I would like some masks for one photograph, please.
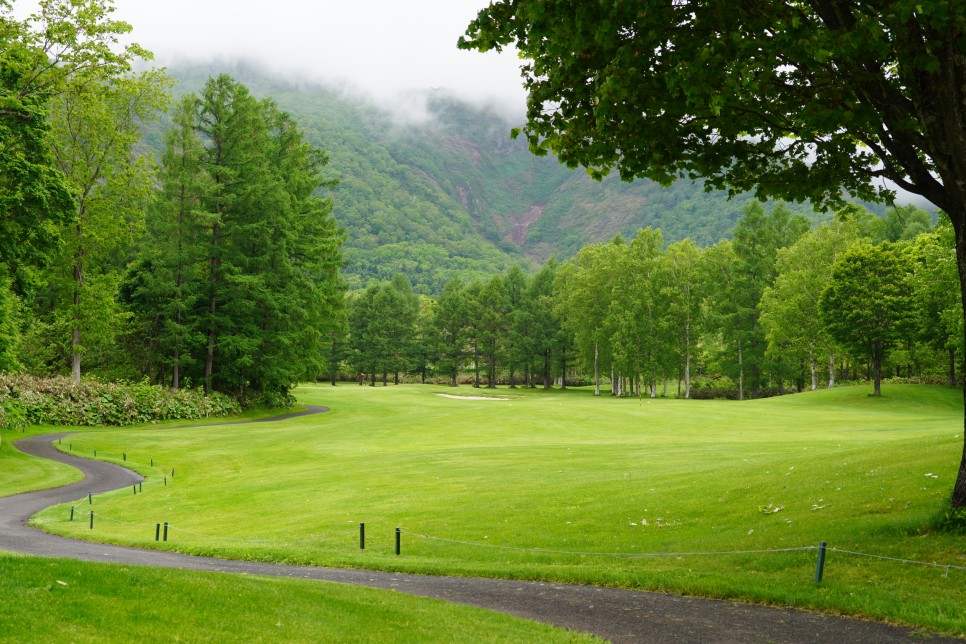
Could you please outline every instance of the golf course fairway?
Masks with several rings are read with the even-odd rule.
[[[478,389],[412,385],[381,387],[310,385],[296,390],[300,402],[330,407],[330,412],[272,423],[160,429],[150,427],[94,430],[64,439],[59,448],[128,466],[148,477],[142,487],[77,500],[73,522],[70,504],[39,513],[33,523],[50,532],[88,539],[231,558],[441,574],[488,576],[609,585],[804,607],[918,626],[953,635],[966,636],[966,536],[940,526],[962,450],[962,393],[952,388],[887,384],[880,399],[869,396],[869,387],[850,387],[744,402],[595,398],[589,390]],[[817,545],[828,543],[823,581],[815,583]],[[156,541],[157,525],[168,523],[168,541]],[[365,523],[365,549],[360,548],[360,523]],[[400,554],[395,554],[396,528],[400,529]]]

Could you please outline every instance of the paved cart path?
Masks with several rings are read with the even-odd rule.
[[[112,464],[76,457],[53,448],[52,442],[77,431],[22,438],[15,446],[25,453],[72,465],[85,473],[85,480],[66,486],[0,498],[0,549],[32,555],[131,565],[304,578],[388,589],[491,609],[577,631],[590,632],[615,642],[742,642],[883,644],[905,642],[960,642],[887,625],[796,610],[600,587],[478,578],[446,577],[237,561],[102,544],[50,535],[26,525],[31,516],[44,508],[131,485],[143,479],[139,474]],[[312,407],[284,418],[326,411],[323,407]]]

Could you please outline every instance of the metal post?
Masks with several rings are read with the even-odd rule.
[[[159,523],[157,524],[156,525],[156,529],[155,538],[156,542],[160,540],[160,534],[161,524]]]
[[[818,556],[815,575],[815,583],[821,583],[823,577],[826,554],[826,547],[827,545],[825,541],[820,541],[818,548]]]
[[[94,525],[94,513],[92,510],[90,513],[90,529],[93,529]]]
[[[167,541],[168,532],[168,528],[169,526],[168,522],[164,522],[163,539],[163,541]]]
[[[74,506],[71,506],[70,521],[73,521],[74,519],[74,514],[75,510]]]
[[[360,549],[365,550],[365,524],[360,522],[359,526],[360,532]]]
[[[395,554],[400,556],[401,546],[401,530],[397,527],[395,531]]]

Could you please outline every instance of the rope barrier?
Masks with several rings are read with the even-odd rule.
[[[731,551],[699,552],[642,553],[630,553],[579,551],[568,551],[537,548],[529,548],[462,541],[422,534],[401,531],[401,534],[405,534],[426,539],[463,545],[478,547],[550,554],[556,554],[590,556],[608,556],[628,558],[666,557],[759,554],[795,552],[817,550],[817,546],[810,546],[778,549]]]
[[[154,524],[147,524],[131,522],[115,519],[104,515],[100,513],[96,513],[97,519],[105,520],[120,524],[143,527],[153,527]]]
[[[168,529],[205,538],[237,542],[256,543],[269,543],[292,542],[313,541],[321,537],[330,536],[337,536],[349,532],[356,532],[359,528],[344,529],[339,531],[324,533],[319,533],[302,537],[265,539],[258,539],[236,538],[205,534],[184,529],[168,524]]]
[[[948,575],[949,569],[966,571],[966,566],[960,566],[948,564],[938,564],[885,556],[852,551],[831,547],[827,549],[833,552],[890,561],[901,563],[918,565],[945,569]]]

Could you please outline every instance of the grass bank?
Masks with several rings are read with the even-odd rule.
[[[0,603],[0,642],[117,642],[122,641],[287,642],[440,642],[445,641],[480,642],[536,641],[545,642],[590,642],[599,640],[484,610],[385,591],[320,582],[89,563],[76,561],[38,559],[0,553],[0,596],[18,599]]]
[[[68,519],[69,507],[52,508],[35,519],[45,530],[79,537],[237,558],[435,573],[481,575],[614,585],[806,607],[909,624],[966,636],[966,571],[901,563],[894,559],[966,567],[963,536],[931,529],[948,496],[962,449],[962,395],[939,387],[891,386],[877,400],[863,386],[747,402],[596,399],[585,390],[544,392],[408,386],[382,388],[311,386],[297,391],[302,402],[332,407],[328,414],[273,423],[163,431],[107,430],[72,437],[74,451],[126,462],[148,476],[143,495],[127,490],[94,498],[96,528]],[[831,548],[822,585],[814,582],[815,546],[824,540]],[[496,394],[510,400],[453,400],[437,393]],[[154,542],[156,523],[170,523],[169,542]],[[394,555],[394,528],[402,527],[402,556]],[[359,550],[359,522],[366,523],[367,549]]]

